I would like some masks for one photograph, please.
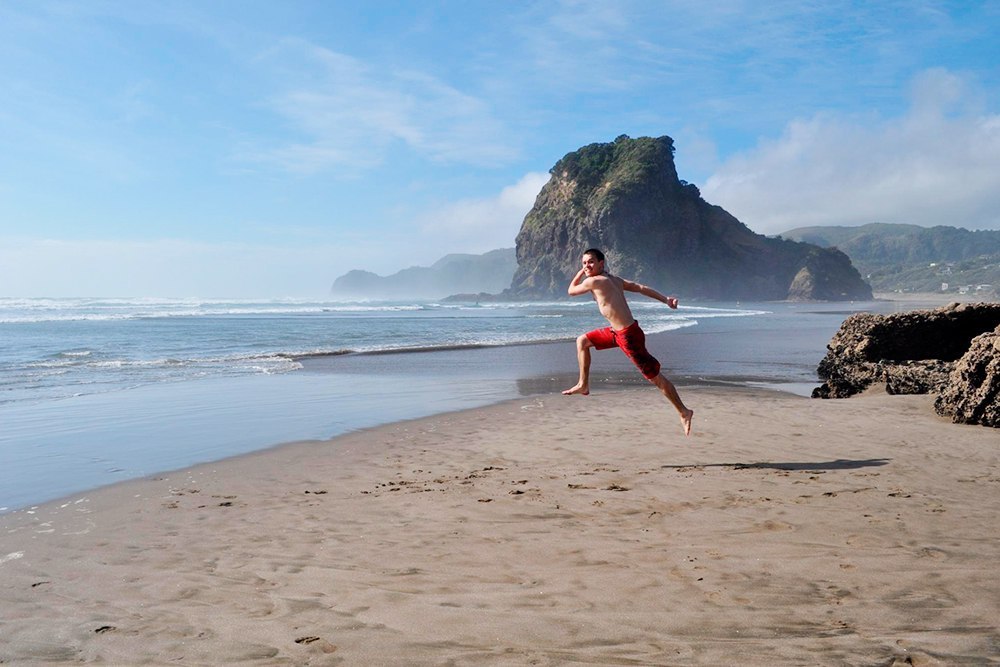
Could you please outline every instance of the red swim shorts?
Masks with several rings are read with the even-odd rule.
[[[631,325],[620,331],[616,331],[610,327],[595,330],[587,333],[586,336],[596,349],[601,350],[617,346],[624,352],[640,371],[645,378],[651,380],[659,374],[661,366],[658,360],[647,351],[645,344],[645,335],[636,320]]]

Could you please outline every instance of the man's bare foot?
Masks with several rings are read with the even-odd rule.
[[[575,386],[569,389],[562,391],[562,395],[568,395],[579,394],[584,396],[589,395],[589,386],[585,384],[581,383],[577,383]]]
[[[681,420],[686,436],[689,436],[691,431],[694,412],[693,410],[688,409],[680,415]]]

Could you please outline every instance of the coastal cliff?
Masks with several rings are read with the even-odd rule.
[[[684,297],[723,300],[870,300],[871,290],[843,252],[806,243],[765,237],[754,232],[722,208],[705,202],[696,186],[679,179],[675,168],[673,140],[669,137],[631,139],[623,134],[611,143],[594,143],[566,155],[549,171],[552,175],[524,220],[516,239],[517,267],[507,298],[544,299],[564,297],[568,282],[577,271],[582,251],[590,247],[603,248],[611,271]]]

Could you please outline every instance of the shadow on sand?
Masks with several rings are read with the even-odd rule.
[[[835,470],[850,470],[869,467],[877,467],[887,465],[892,459],[877,458],[875,459],[853,460],[840,459],[832,461],[818,462],[767,462],[745,463],[726,463],[675,465],[665,465],[660,468],[667,469],[733,468],[737,470],[746,469],[770,469],[788,471]]]

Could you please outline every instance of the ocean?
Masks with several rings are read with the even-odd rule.
[[[459,304],[424,302],[347,303],[303,300],[101,299],[0,299],[0,512],[13,511],[115,482],[163,472],[302,439],[320,439],[381,424],[534,395],[557,395],[576,378],[575,337],[604,323],[591,299],[544,303]],[[656,302],[632,299],[633,312],[647,333],[649,347],[676,384],[725,383],[772,388],[805,395],[817,384],[815,370],[829,340],[847,314],[861,310],[885,311],[892,304],[692,303],[673,311]],[[593,392],[646,384],[619,351],[594,352]]]

